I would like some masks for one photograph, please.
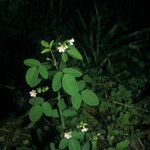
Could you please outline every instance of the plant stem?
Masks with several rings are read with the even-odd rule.
[[[65,129],[65,125],[64,118],[62,112],[62,111],[59,105],[58,106],[58,112],[59,110],[60,119],[63,131]],[[55,66],[57,71],[58,71],[57,61],[56,60],[54,55],[52,51],[51,52],[51,53],[54,65]],[[60,91],[58,91],[58,99],[57,97],[58,101],[58,104],[60,103],[61,98]]]
[[[7,146],[5,146],[3,150],[7,150]]]
[[[113,101],[114,104],[116,104],[129,107],[129,108],[133,108],[138,109],[143,111],[150,112],[146,109],[143,109],[132,105],[124,104],[119,102]]]
[[[59,105],[58,105],[60,117],[61,122],[63,131],[65,129],[65,125],[64,118],[62,112],[62,111]],[[58,102],[59,104],[61,100],[60,97],[60,92],[58,90]]]
[[[50,51],[51,53],[54,65],[58,71],[58,68],[56,60],[52,51]]]

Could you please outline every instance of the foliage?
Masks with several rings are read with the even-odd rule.
[[[34,97],[29,99],[29,103],[32,105],[29,111],[29,117],[31,121],[31,125],[37,127],[43,124],[38,124],[46,119],[49,123],[54,122],[57,133],[56,141],[52,141],[42,148],[54,150],[57,149],[67,149],[72,150],[76,149],[87,150],[92,148],[94,150],[98,149],[109,150],[123,150],[129,147],[133,148],[136,146],[132,143],[136,143],[141,137],[138,129],[134,128],[140,123],[144,121],[142,118],[149,111],[134,105],[134,99],[137,90],[142,89],[141,85],[144,86],[147,81],[146,79],[134,78],[130,75],[128,75],[129,71],[125,72],[127,78],[123,79],[116,79],[115,75],[111,77],[110,75],[96,69],[87,70],[84,72],[76,66],[71,66],[70,61],[74,60],[83,61],[82,55],[80,53],[73,44],[74,39],[57,42],[53,40],[51,42],[41,41],[43,48],[41,54],[47,56],[47,62],[41,62],[36,59],[25,59],[24,64],[29,67],[26,73],[26,80],[28,85],[32,88],[38,87],[29,94]],[[50,90],[51,95],[49,99],[40,96],[41,92],[37,89],[41,89],[40,85],[42,85],[43,80],[48,80],[46,81],[52,85],[43,92],[47,92]],[[135,85],[135,80],[140,80],[140,82]],[[117,68],[114,72],[118,72]],[[40,69],[41,65],[43,69]],[[124,81],[128,80],[128,82]]]
[[[143,98],[141,94],[149,83],[149,56],[149,52],[145,50],[148,48],[146,43],[149,39],[149,29],[138,30],[130,33],[121,22],[107,26],[103,21],[103,12],[96,3],[88,19],[78,12],[79,16],[72,19],[68,18],[63,20],[62,12],[69,10],[63,8],[61,0],[58,9],[54,9],[55,1],[50,0],[48,5],[39,1],[37,6],[34,1],[30,7],[29,1],[15,0],[17,1],[10,1],[9,5],[10,23],[15,18],[24,18],[27,23],[19,23],[19,19],[12,24],[18,28],[11,34],[24,35],[35,40],[40,40],[41,38],[48,39],[53,37],[57,40],[46,41],[42,39],[41,44],[42,49],[40,59],[32,58],[27,59],[23,62],[27,67],[25,78],[27,83],[32,89],[30,93],[31,97],[29,100],[29,109],[28,113],[31,124],[28,126],[37,131],[38,140],[29,146],[22,146],[17,148],[17,150],[34,150],[38,149],[49,150],[67,149],[72,150],[77,149],[86,150],[90,149],[97,150],[95,149],[105,150],[142,149],[146,148],[145,137],[150,136],[145,127],[149,126],[150,122],[149,117],[149,97]],[[73,34],[77,39],[77,47],[72,43],[73,39],[67,40],[62,40],[63,36]],[[43,3],[42,10],[37,7]],[[34,12],[37,13],[38,19],[35,18]],[[29,7],[29,14],[25,10]],[[37,144],[41,142],[42,148]],[[71,26],[67,27],[68,21]],[[51,130],[44,130],[48,127]],[[33,32],[26,33],[31,30]],[[52,137],[50,139],[48,135]]]
[[[88,123],[82,123],[87,120],[82,115],[82,111],[86,111],[84,106],[90,106],[90,107],[99,105],[99,99],[95,93],[91,90],[86,88],[86,83],[83,79],[83,72],[79,69],[75,68],[75,66],[71,67],[68,62],[74,59],[81,61],[83,60],[82,56],[79,52],[74,45],[74,39],[70,39],[72,40],[67,40],[59,42],[52,40],[50,43],[46,41],[42,40],[40,44],[44,47],[41,53],[42,54],[48,55],[47,63],[38,61],[37,59],[26,59],[24,62],[25,65],[29,67],[27,70],[25,78],[28,85],[32,88],[34,88],[41,84],[43,80],[50,80],[51,85],[52,86],[48,88],[53,91],[53,96],[48,100],[40,96],[36,96],[40,94],[36,89],[31,91],[30,94],[33,97],[29,99],[29,102],[32,106],[29,111],[29,117],[32,123],[36,125],[38,121],[44,119],[45,117],[50,120],[51,119],[60,124],[56,127],[58,133],[59,145],[59,149],[64,149],[67,147],[71,150],[75,150],[76,148],[81,149],[81,147],[85,148],[90,149],[90,145],[89,143],[93,141],[92,134],[86,133],[89,130]],[[55,149],[53,143],[50,144],[51,149]],[[62,62],[65,64],[64,67],[60,67]],[[79,120],[75,124],[73,123],[75,120]],[[55,102],[51,101],[55,98]],[[78,129],[77,126],[78,124],[80,124]],[[52,75],[51,72],[55,72]],[[58,144],[58,142],[55,143]]]

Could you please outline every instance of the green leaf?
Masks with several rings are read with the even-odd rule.
[[[57,118],[59,117],[59,114],[57,109],[53,109],[52,111],[52,115],[50,116]]]
[[[51,50],[54,42],[54,41],[53,39],[50,43],[49,49]]]
[[[117,136],[121,134],[121,131],[116,129],[112,129],[114,130],[110,132],[115,136]],[[112,117],[113,117],[113,116],[112,115]]]
[[[117,144],[116,146],[117,150],[125,150],[128,146],[130,143],[128,140],[123,140],[125,141],[122,141],[118,143]]]
[[[45,102],[42,104],[42,110],[45,115],[49,117],[52,116],[52,106],[49,104],[51,103]]]
[[[41,81],[43,79],[39,78],[35,78],[31,84],[30,83],[30,87],[34,87],[38,85]]]
[[[66,68],[62,70],[65,74],[71,74],[75,77],[79,77],[82,76],[82,73],[79,71],[75,69],[71,68]]]
[[[84,133],[82,132],[77,131],[73,131],[72,133],[72,137],[75,139],[81,139],[81,141],[84,137]]]
[[[64,99],[60,99],[58,102],[58,107],[63,110],[66,109],[67,106],[66,105]]]
[[[64,138],[60,141],[59,145],[59,149],[65,149],[68,145],[68,139]]]
[[[64,74],[62,78],[62,85],[65,92],[70,95],[75,95],[73,94],[78,93],[78,88],[77,81],[76,81],[74,76],[70,74]]]
[[[130,123],[129,119],[130,115],[129,112],[127,112],[121,116],[119,122],[123,125],[128,125]]]
[[[112,73],[113,71],[113,67],[111,62],[109,58],[107,60],[107,66],[106,67],[109,73]]]
[[[44,54],[50,52],[50,49],[47,48],[43,50],[42,49],[41,54]]]
[[[53,78],[52,83],[52,88],[54,92],[59,91],[62,85],[61,84],[61,80],[63,75],[64,74],[60,71],[56,73]]]
[[[30,98],[29,103],[32,105],[39,105],[43,103],[44,102],[44,98],[40,97],[32,97],[34,98]]]
[[[100,103],[99,102],[97,95],[92,91],[87,89],[83,91],[82,90],[81,94],[83,101],[87,104],[91,106],[96,106]]]
[[[81,91],[85,88],[86,84],[84,80],[81,80],[77,82],[79,91]]]
[[[85,74],[87,75],[84,75],[83,80],[88,83],[91,83],[92,79],[89,75]]]
[[[29,112],[29,117],[32,122],[34,122],[38,121],[41,117],[43,113],[42,110],[41,106],[37,105],[36,105],[32,107]]]
[[[73,108],[77,110],[78,109],[80,108],[82,100],[81,97],[82,96],[78,93],[75,94],[71,96],[71,100]]]
[[[49,43],[47,41],[43,40],[41,42],[42,47],[43,46],[49,48]]]
[[[63,116],[66,117],[71,117],[76,115],[77,113],[75,110],[70,108],[71,109],[67,109],[63,111]]]
[[[39,61],[35,59],[26,59],[24,62],[25,65],[32,67],[36,67],[40,65],[40,61]]]
[[[32,67],[27,70],[25,78],[27,83],[29,84],[27,85],[31,85],[29,86],[34,87],[40,83],[41,79],[39,77],[38,79],[39,72],[37,68],[38,67]]]
[[[45,79],[48,79],[48,72],[46,66],[45,66],[41,64],[39,67],[39,72],[41,76]]]
[[[69,150],[81,150],[81,147],[79,142],[78,141],[78,140],[72,138],[72,139],[69,140],[69,145],[68,143]]]
[[[67,52],[66,54],[65,52],[61,54],[62,60],[66,63],[68,59],[68,57]]]
[[[49,73],[49,77],[52,81],[54,76],[57,72],[56,70],[50,70]]]
[[[98,141],[94,140],[91,142],[92,146],[92,150],[97,150],[97,142]]]
[[[109,144],[112,145],[112,140],[113,142],[112,136],[109,134],[107,134],[107,139]]]
[[[45,69],[50,70],[52,68],[51,64],[48,63],[50,62],[43,62],[45,63],[41,63],[47,68]]]
[[[56,150],[55,145],[52,141],[50,144],[50,150]]]
[[[87,142],[82,146],[82,150],[90,150],[90,144],[91,143]]]
[[[67,49],[67,53],[72,57],[76,59],[83,60],[83,57],[82,56],[79,52],[74,46],[70,46],[69,49],[68,51]]]
[[[60,71],[61,70],[65,68],[66,68],[66,63],[62,60],[61,59],[59,66]]]

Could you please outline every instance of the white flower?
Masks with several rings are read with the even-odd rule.
[[[79,123],[81,124],[77,125],[78,130],[79,129],[85,128],[88,124],[83,122],[82,122]]]
[[[49,61],[50,61],[50,58],[47,57],[46,60]]]
[[[87,132],[89,129],[85,127],[81,129],[81,132]]]
[[[60,44],[59,48],[58,46],[57,48],[60,53],[66,52],[64,51],[69,47],[66,45]]]
[[[65,132],[64,135],[64,137],[68,139],[72,138],[72,132]]]
[[[36,90],[33,90],[29,92],[30,96],[32,97],[36,97],[37,93]]]
[[[73,44],[75,40],[73,38],[68,41],[70,45],[74,45]]]

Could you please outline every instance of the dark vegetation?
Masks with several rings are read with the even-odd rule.
[[[150,89],[150,53],[149,49],[150,29],[150,19],[146,1],[126,0],[88,1],[84,0],[80,1],[74,0],[70,1],[56,0],[37,0],[33,1],[27,0],[0,0],[0,72],[1,76],[0,87],[0,150],[14,149],[23,145],[31,147],[35,146],[37,149],[42,150],[43,146],[54,140],[57,133],[54,129],[55,125],[53,122],[49,127],[46,121],[41,121],[42,126],[38,125],[37,129],[32,129],[28,128],[29,120],[26,114],[29,107],[28,103],[29,93],[29,89],[25,82],[24,76],[25,70],[23,60],[30,57],[43,59],[40,54],[41,48],[39,43],[42,39],[49,41],[53,39],[64,39],[74,37],[77,47],[84,57],[84,63],[71,62],[84,70],[89,75],[87,80],[89,81],[88,86],[91,88],[101,97],[102,101],[97,111],[88,109],[88,113],[95,117],[88,120],[91,122],[101,122],[102,127],[96,130],[101,130],[103,135],[99,141],[101,150],[107,149],[110,145],[114,145],[123,139],[130,139],[131,143],[128,149],[139,150],[149,150],[150,148],[150,97],[149,93]],[[37,134],[42,132],[44,138],[50,140],[41,140]]]

